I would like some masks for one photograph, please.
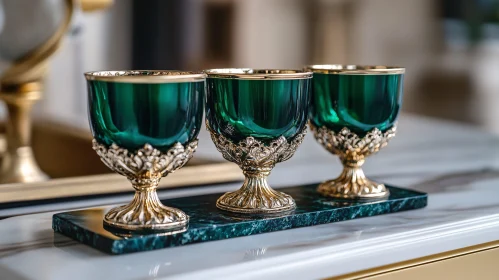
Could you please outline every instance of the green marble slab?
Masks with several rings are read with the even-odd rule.
[[[316,193],[317,184],[309,185],[284,188],[278,189],[289,194],[295,199],[297,206],[296,211],[276,216],[264,216],[260,215],[244,216],[236,215],[217,209],[215,203],[220,194],[213,194],[164,200],[163,204],[183,209],[190,217],[190,222],[188,228],[182,231],[172,232],[145,232],[138,234],[134,234],[127,232],[119,232],[103,227],[103,217],[108,208],[98,208],[54,214],[52,228],[56,231],[73,239],[107,253],[114,254],[121,254],[145,251],[238,237],[336,222],[378,215],[422,208],[427,205],[427,194],[405,189],[387,186],[390,191],[390,195],[387,199],[375,201],[358,201],[354,202],[323,197]]]

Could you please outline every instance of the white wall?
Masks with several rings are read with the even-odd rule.
[[[420,75],[434,55],[435,36],[438,36],[438,24],[435,14],[435,1],[431,0],[356,0],[353,15],[353,25],[349,31],[353,34],[349,41],[350,53],[348,58],[351,63],[360,64],[398,65],[407,67],[407,74],[405,78],[406,89],[413,87]]]
[[[86,85],[83,73],[87,71],[130,69],[131,65],[131,0],[120,0],[115,2],[108,10],[89,13],[82,13],[76,10],[73,25],[73,30],[66,38],[61,48],[51,60],[49,72],[46,82],[46,87],[43,100],[37,106],[36,113],[52,119],[84,128],[88,128],[87,111],[87,97]]]
[[[324,58],[341,58],[345,61],[308,61],[311,57],[308,53],[315,49],[311,44],[304,4],[308,1],[296,0],[248,0],[236,2],[234,57],[233,66],[263,68],[298,68],[305,64],[313,63],[389,64],[407,67],[405,89],[407,102],[419,98],[416,90],[420,77],[430,69],[449,72],[469,72],[476,89],[472,107],[484,128],[499,133],[499,110],[498,86],[496,75],[499,70],[499,44],[489,44],[482,47],[473,56],[458,50],[436,51],[436,46],[439,42],[440,28],[434,0],[325,0],[317,1],[325,4],[348,2],[351,7],[346,27],[345,44],[333,44],[330,37],[324,42],[326,51],[330,43],[332,48],[344,48],[343,51],[335,49],[323,55]],[[78,21],[83,27],[80,36],[69,36],[63,47],[53,59],[44,100],[38,106],[39,113],[87,128],[86,103],[86,86],[82,75],[84,71],[108,69],[125,69],[131,66],[131,0],[119,0],[107,11],[81,15]],[[190,31],[193,35],[189,53],[199,53],[201,32],[199,26]],[[200,24],[200,19],[190,24]],[[324,21],[330,25],[336,21]],[[343,57],[340,52],[347,52]],[[193,61],[200,58],[193,56]],[[188,0],[194,2],[203,0]]]
[[[306,25],[307,18],[303,11],[305,1],[297,0],[276,0],[272,1],[264,0],[252,0],[248,1],[237,1],[236,15],[234,61],[234,66],[239,67],[266,68],[300,68],[307,63],[308,40]]]

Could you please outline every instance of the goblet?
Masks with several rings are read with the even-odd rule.
[[[318,192],[326,196],[350,199],[358,199],[381,198],[389,195],[388,189],[382,184],[367,179],[361,167],[366,157],[377,152],[386,145],[391,138],[395,136],[396,128],[396,121],[402,104],[404,68],[394,67],[376,66],[336,65],[312,65],[304,68],[314,73],[310,119],[310,125],[316,139],[325,149],[339,157],[343,165],[343,170],[338,178],[321,183],[318,188]]]
[[[205,73],[170,71],[145,71],[106,71],[85,73],[88,87],[88,102],[90,127],[94,137],[93,148],[107,167],[120,174],[126,176],[135,190],[134,198],[129,204],[111,209],[104,217],[104,225],[129,230],[179,229],[188,225],[188,216],[180,210],[163,205],[157,196],[156,189],[161,178],[184,166],[193,155],[197,147],[197,136],[202,125],[205,78]]]
[[[267,178],[276,163],[284,161],[290,158],[302,142],[305,135],[310,94],[310,88],[312,73],[298,70],[268,70],[234,69],[214,69],[204,71],[208,74],[207,80],[206,125],[217,148],[222,154],[224,158],[239,165],[245,176],[245,181],[239,190],[226,193],[218,199],[216,204],[219,209],[237,213],[260,214],[276,213],[293,210],[296,206],[291,196],[272,189],[267,182]]]

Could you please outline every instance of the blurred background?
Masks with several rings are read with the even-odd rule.
[[[499,0],[216,0],[73,0],[71,23],[64,35],[59,49],[49,58],[42,99],[36,103],[34,110],[35,120],[35,153],[50,154],[50,149],[37,149],[44,145],[43,136],[37,136],[37,124],[49,122],[79,129],[89,135],[86,108],[86,87],[82,72],[96,70],[143,69],[163,69],[196,70],[218,67],[299,68],[306,64],[368,64],[406,66],[404,111],[439,118],[471,124],[499,135],[499,24]],[[59,5],[66,0],[0,0],[0,75],[9,68],[29,41],[42,36],[47,27],[56,26],[62,19]],[[1,107],[0,116],[5,119],[6,109]],[[33,22],[38,18],[42,24]]]
[[[93,70],[124,69],[201,69],[219,67],[299,68],[310,63],[336,63],[398,65],[407,67],[404,111],[474,124],[499,134],[499,94],[499,0],[252,0],[248,1],[226,0],[126,0],[112,1],[106,9],[87,14],[76,10],[70,28],[61,47],[51,58],[43,100],[36,105],[35,113],[83,128],[88,127],[86,112],[86,90],[82,72]],[[18,0],[0,0],[0,6],[9,2]],[[4,11],[1,19],[11,16]]]

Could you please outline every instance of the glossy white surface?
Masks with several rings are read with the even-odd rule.
[[[221,278],[242,279],[305,279],[332,276],[499,239],[499,139],[489,134],[461,125],[405,115],[399,123],[399,134],[382,152],[366,161],[365,170],[369,176],[390,184],[421,190],[429,193],[429,206],[424,209],[330,224],[205,243],[155,251],[118,256],[109,256],[51,231],[51,213],[14,217],[0,221],[0,274],[2,279],[213,279]],[[304,144],[290,161],[278,164],[271,175],[270,182],[275,187],[304,183],[316,182],[333,177],[341,171],[338,160],[327,154],[309,134]],[[235,189],[237,184],[164,192],[163,197],[181,196]],[[198,155],[219,156],[205,132],[202,137]]]

